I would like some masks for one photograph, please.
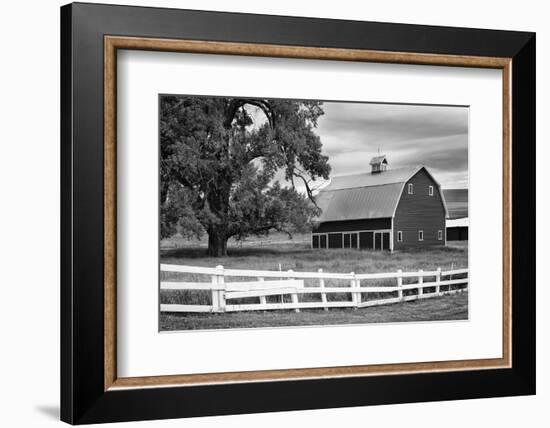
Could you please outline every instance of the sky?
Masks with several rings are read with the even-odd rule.
[[[331,176],[370,172],[369,160],[379,152],[387,156],[389,170],[411,166],[424,165],[429,169],[443,188],[468,188],[468,108],[460,106],[439,106],[338,102],[324,102],[323,107],[325,114],[318,120],[318,127],[315,131],[321,138],[323,154],[327,155],[332,169]],[[303,191],[299,186],[297,181],[298,190]]]
[[[332,175],[342,175],[366,172],[370,171],[369,160],[379,152],[387,156],[388,168],[394,169],[411,166],[423,165],[428,167],[443,188],[466,188],[468,184],[468,108],[452,106],[432,106],[393,104],[343,103],[325,102],[324,107],[325,115],[320,118],[317,132],[323,144],[323,153],[329,156],[329,162],[332,168]]]

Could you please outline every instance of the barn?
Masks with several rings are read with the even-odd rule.
[[[371,171],[366,173],[332,177],[331,182],[317,194],[316,202],[321,211],[316,227],[312,231],[311,242],[312,248],[354,248],[359,249],[392,250],[408,247],[423,247],[446,244],[445,230],[447,213],[445,201],[440,185],[425,166],[418,166],[391,170],[385,155],[373,157],[370,163]]]
[[[469,223],[468,210],[468,189],[444,189],[443,192],[448,211],[448,218],[446,223],[447,241],[468,240]]]

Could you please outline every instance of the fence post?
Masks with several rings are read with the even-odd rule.
[[[217,295],[218,309],[219,312],[225,312],[226,307],[225,294],[225,290],[222,288],[225,288],[224,279],[224,269],[222,265],[219,265],[215,267],[218,271],[217,280],[218,290],[216,290]]]
[[[402,287],[403,283],[402,274],[402,270],[400,269],[398,270],[397,283],[397,287]],[[398,290],[398,296],[399,300],[403,300],[403,290]]]
[[[436,277],[436,281],[435,292],[437,295],[441,295],[440,289],[441,275],[441,270],[440,266],[437,270]]]
[[[260,304],[265,305],[267,303],[266,296],[260,296]],[[264,278],[262,277],[258,277],[258,281],[261,282],[265,281],[264,280]]]
[[[418,296],[422,296],[423,294],[423,275],[423,271],[421,268],[419,271],[418,283],[419,285],[418,292]]]
[[[353,278],[350,281],[350,286],[352,289],[355,288],[354,272],[350,272],[350,276],[351,274]],[[356,306],[356,296],[354,292],[352,290],[351,295],[351,300],[353,304],[354,302]]]
[[[357,308],[360,302],[361,296],[361,294],[357,292],[353,292],[352,295],[352,301],[355,305],[355,308]],[[356,277],[354,272],[349,273],[352,275],[351,284],[350,284],[352,288],[357,289],[359,285],[359,282]]]
[[[356,278],[356,287],[357,287],[359,292],[357,294],[357,301],[358,305],[362,303],[362,295],[360,291],[361,291],[361,280]]]
[[[297,293],[292,293],[291,297],[292,301],[292,303],[297,305],[298,303],[298,297]],[[295,308],[295,312],[300,312],[300,310],[299,308]],[[291,273],[294,271],[291,269],[290,269],[287,271]],[[290,280],[294,280],[294,278],[289,278]]]
[[[211,293],[212,307],[212,311],[215,312],[219,312],[219,303],[217,290],[218,286],[218,275],[217,274],[213,275],[212,275],[211,279],[212,287]]]
[[[324,288],[325,287],[325,283],[324,278],[320,278],[319,280],[319,284],[320,288]],[[321,299],[323,303],[326,303],[327,301],[327,297],[326,293],[321,293]],[[320,268],[318,269],[318,273],[322,273],[324,269]],[[324,311],[328,311],[328,307],[324,307]]]

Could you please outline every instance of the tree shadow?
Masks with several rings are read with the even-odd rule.
[[[227,251],[227,257],[237,258],[235,257],[268,256],[299,254],[310,252],[310,248],[305,244],[303,245],[299,243],[298,246],[287,245],[257,246],[229,247]],[[203,247],[185,247],[187,248],[165,249],[161,249],[161,257],[166,258],[181,258],[192,259],[211,258],[207,254],[207,249]]]

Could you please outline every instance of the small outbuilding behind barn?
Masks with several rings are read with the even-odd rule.
[[[468,189],[445,189],[443,191],[449,213],[449,217],[446,222],[447,240],[449,241],[468,240],[469,223],[468,206]]]

